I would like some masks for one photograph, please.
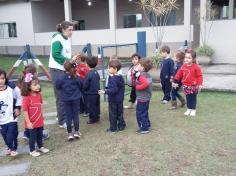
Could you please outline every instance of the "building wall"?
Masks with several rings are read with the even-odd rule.
[[[55,31],[56,27],[56,25],[65,19],[64,10],[64,3],[57,0],[49,0],[45,1],[39,1],[31,2],[32,10],[33,26],[35,34],[36,33],[42,32],[46,32]]]
[[[83,20],[85,21],[85,28],[86,30],[101,29],[108,29],[109,27],[109,5],[108,0],[98,0],[91,4],[93,5],[89,7],[86,2],[85,0],[72,0],[72,19],[76,21]]]
[[[209,39],[207,43],[215,50],[215,53],[213,57],[214,58],[213,62],[216,63],[236,63],[236,42],[235,35],[236,23],[236,19],[232,20],[225,20],[213,21],[211,31],[209,37]],[[209,27],[211,22],[208,23],[208,29],[205,31],[209,32]]]
[[[27,44],[29,44],[33,45],[34,43],[34,37],[31,10],[31,3],[23,1],[5,1],[1,2],[0,3],[0,23],[11,22],[16,22],[17,38],[0,39],[0,46],[23,46]]]

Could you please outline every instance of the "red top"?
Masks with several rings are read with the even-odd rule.
[[[184,64],[178,71],[176,75],[175,76],[175,80],[180,81],[181,79],[182,84],[186,86],[192,86],[196,85],[198,86],[203,84],[203,77],[201,69],[199,65],[197,64],[193,64],[189,66],[185,64]]]
[[[44,123],[44,120],[42,112],[42,97],[40,93],[36,93],[36,95],[32,95],[26,96],[23,97],[22,107],[23,111],[27,111],[28,113],[30,122],[33,123],[33,128],[43,127]],[[28,128],[27,125],[26,120],[25,123],[25,127]]]
[[[136,85],[136,89],[140,91],[141,90],[142,90],[146,89],[149,85],[149,83],[146,77],[142,75],[140,75],[139,79],[139,83],[140,84]]]
[[[77,65],[76,70],[77,75],[79,75],[81,79],[85,79],[85,77],[90,70],[88,66],[86,65],[88,64],[82,63],[81,63]]]

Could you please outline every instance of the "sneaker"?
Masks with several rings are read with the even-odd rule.
[[[30,152],[30,154],[32,157],[36,157],[40,156],[40,153],[35,150],[32,152]]]
[[[187,111],[183,114],[187,116],[190,115],[191,111],[191,109],[187,109]]]
[[[109,127],[106,131],[106,132],[111,133],[116,133],[118,131],[116,130],[111,130]]]
[[[162,104],[167,104],[169,102],[166,100],[162,100]]]
[[[45,140],[49,138],[49,133],[48,133],[45,131],[43,131],[43,134],[42,139]]]
[[[135,132],[141,134],[146,134],[150,132],[149,130],[142,130],[140,129]]]
[[[42,147],[38,149],[38,151],[44,153],[48,153],[49,151],[50,150],[44,147]]]
[[[133,109],[134,107],[134,103],[132,103],[130,102],[129,104],[124,106],[124,109]]]
[[[6,150],[6,155],[10,155],[11,154],[11,150],[9,149]]]
[[[73,136],[75,136],[73,137],[79,139],[81,137],[81,133],[78,131],[76,132],[75,132]]]
[[[11,154],[9,155],[13,157],[18,155],[18,152],[14,151],[11,151],[10,153]]]
[[[191,116],[196,116],[196,110],[191,110],[190,115]]]
[[[27,140],[28,142],[29,139],[27,135],[26,137],[25,133],[22,137],[22,139]]]
[[[89,113],[83,113],[83,117],[88,117],[89,115]]]
[[[61,128],[67,129],[67,127],[66,123],[63,124],[58,126]]]
[[[74,139],[74,135],[73,137],[72,133],[68,133],[68,138],[67,136],[68,141],[72,141]]]

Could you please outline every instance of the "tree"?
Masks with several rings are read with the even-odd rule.
[[[174,9],[177,9],[177,0],[139,0],[138,3],[139,8],[143,11],[145,18],[152,27],[156,43],[156,51],[158,51],[158,48],[163,45],[162,44],[163,39],[165,32],[165,27],[167,23],[170,12]]]

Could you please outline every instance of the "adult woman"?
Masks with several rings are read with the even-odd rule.
[[[54,89],[54,93],[56,98],[56,105],[57,111],[58,123],[60,127],[65,127],[65,116],[64,105],[60,95],[60,90],[57,89],[55,85],[56,83],[57,78],[61,76],[64,72],[64,68],[63,63],[64,65],[65,60],[70,59],[72,58],[71,49],[71,43],[69,38],[72,36],[73,30],[73,24],[67,21],[62,22],[56,26],[57,30],[57,31],[52,37],[51,45],[51,49],[49,63],[50,72]],[[74,56],[72,59],[74,59],[78,56]]]

